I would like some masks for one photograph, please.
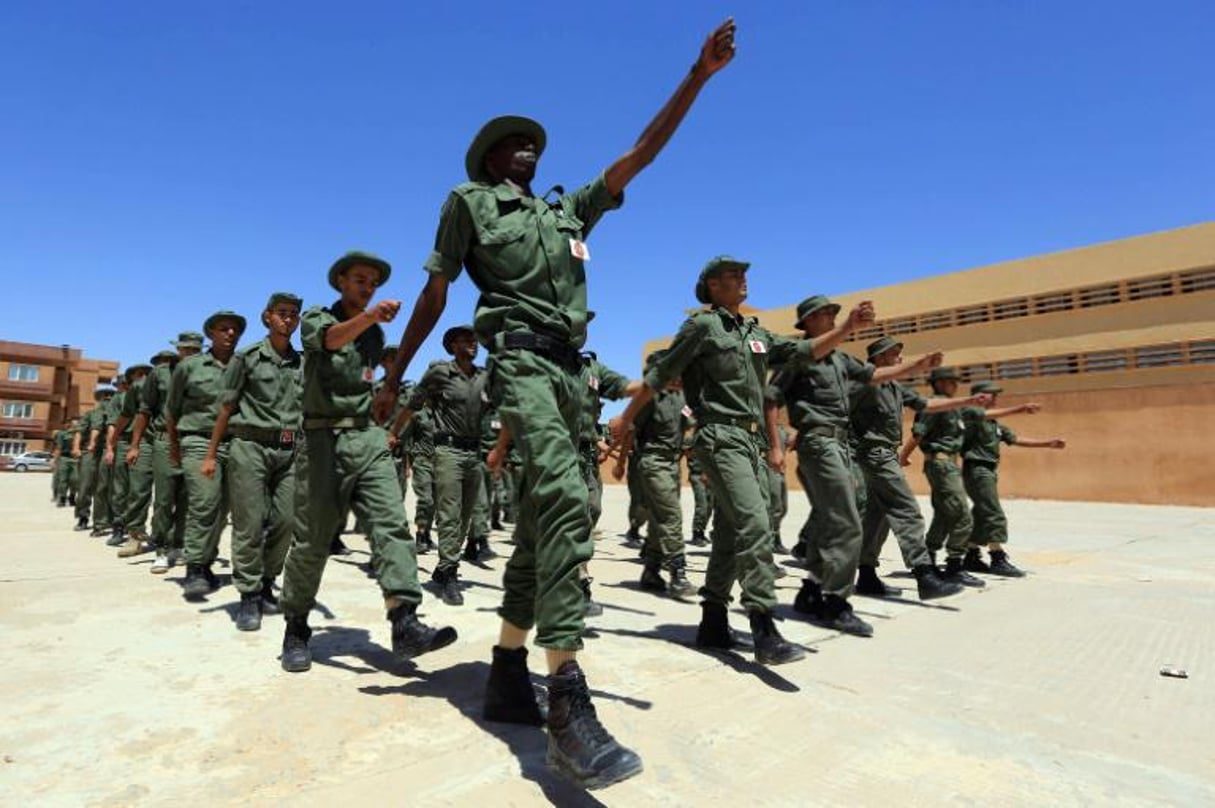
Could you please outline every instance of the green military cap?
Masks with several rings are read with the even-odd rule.
[[[695,295],[698,301],[704,304],[708,304],[712,302],[708,294],[707,280],[725,270],[734,269],[748,270],[750,266],[749,262],[742,261],[726,255],[719,255],[711,259],[700,272],[695,288]]]
[[[209,332],[217,323],[223,320],[231,320],[237,324],[238,335],[243,333],[246,329],[247,325],[246,319],[241,315],[231,310],[220,310],[210,315],[205,321],[203,327],[205,332]]]
[[[285,303],[293,305],[298,308],[302,308],[303,301],[301,297],[290,292],[284,292],[280,291],[271,294],[264,308],[264,311],[271,311],[278,303]]]
[[[328,272],[328,282],[333,289],[341,291],[338,285],[338,277],[352,266],[363,265],[376,269],[379,274],[377,286],[382,286],[389,278],[391,274],[391,265],[385,260],[373,254],[357,250],[347,252],[333,263]]]
[[[459,325],[448,329],[444,334],[442,340],[442,344],[445,350],[449,353],[454,353],[450,343],[461,334],[467,334],[475,337],[475,333],[472,326],[468,325]]]
[[[176,347],[196,347],[201,349],[204,341],[204,335],[198,332],[188,331],[179,333],[177,340],[169,342]]]
[[[124,371],[123,376],[125,380],[128,384],[132,382],[133,378],[136,373],[142,372],[145,376],[153,370],[152,364],[139,364],[131,365]]]
[[[892,337],[886,336],[874,341],[867,346],[867,355],[869,360],[893,348],[899,348],[900,350],[904,347],[903,343],[898,341]]]
[[[534,141],[538,158],[543,152],[546,145],[546,131],[537,121],[526,117],[509,115],[495,118],[483,125],[474,138],[466,154],[466,172],[469,179],[475,182],[492,182],[484,164],[485,157],[489,150],[504,138],[513,135],[522,135],[530,137]]]
[[[956,368],[949,366],[941,366],[931,370],[928,377],[929,383],[944,380],[951,380],[958,381],[962,378]]]
[[[1003,391],[1003,388],[999,386],[996,382],[988,380],[974,383],[971,387],[971,394],[974,395],[985,393],[990,394],[997,394]]]
[[[176,360],[178,356],[174,351],[162,350],[153,355],[149,361],[154,366]]]
[[[838,313],[840,309],[840,305],[833,303],[826,295],[813,295],[800,302],[797,307],[797,320],[794,324],[794,328],[800,328],[805,318],[816,312],[825,308],[830,308],[834,313]]]

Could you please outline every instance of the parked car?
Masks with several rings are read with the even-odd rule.
[[[52,453],[45,451],[30,451],[8,458],[8,467],[15,472],[37,471],[51,471]]]

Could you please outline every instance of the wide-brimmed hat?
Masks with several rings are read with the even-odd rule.
[[[951,366],[939,366],[931,370],[928,377],[929,383],[945,380],[949,380],[960,381],[961,377],[956,368]]]
[[[833,303],[826,295],[813,295],[800,302],[797,306],[795,328],[801,328],[803,322],[805,318],[816,312],[825,308],[830,308],[833,313],[838,313],[841,308],[839,304]]]
[[[442,340],[442,344],[445,350],[449,353],[454,353],[451,343],[456,337],[462,334],[467,334],[475,338],[475,332],[472,326],[464,324],[455,326],[448,329],[444,334]]]
[[[874,341],[867,346],[867,355],[869,360],[873,359],[877,356],[893,348],[903,349],[904,344],[891,337],[887,336],[878,339]]]
[[[507,115],[494,118],[482,126],[472,141],[466,153],[466,172],[469,179],[475,182],[492,182],[484,164],[485,157],[489,150],[504,138],[513,135],[524,135],[533,139],[538,157],[543,153],[546,145],[546,133],[543,127],[535,120],[522,116]]]
[[[220,310],[210,315],[205,321],[203,327],[205,332],[209,332],[213,328],[215,324],[223,320],[233,320],[237,325],[238,336],[245,332],[247,325],[247,321],[242,315],[230,310]]]
[[[727,255],[720,255],[711,258],[701,271],[694,289],[696,298],[701,304],[708,304],[712,302],[708,294],[707,280],[723,271],[734,269],[749,270],[750,262],[740,260]]]
[[[132,382],[135,374],[139,372],[143,372],[145,376],[153,371],[153,366],[150,364],[145,364],[141,363],[127,367],[123,373],[123,377],[128,384]]]
[[[989,381],[982,381],[972,384],[970,391],[972,395],[987,393],[988,394],[997,394],[1003,391],[1003,388],[999,386],[996,382],[988,380]]]
[[[280,303],[285,303],[293,305],[298,308],[302,308],[303,302],[302,298],[290,292],[279,291],[271,293],[265,306],[263,311],[270,311]]]
[[[154,366],[174,361],[179,357],[175,352],[167,350],[162,350],[153,355],[149,361]]]
[[[204,335],[198,332],[189,331],[179,333],[177,340],[169,342],[176,347],[193,347],[201,349],[204,342]]]
[[[380,275],[376,286],[384,286],[391,274],[391,265],[385,260],[373,254],[361,251],[349,251],[334,262],[328,272],[328,283],[334,289],[340,291],[337,280],[340,275],[352,266],[357,265],[363,265],[371,267],[377,270]]]

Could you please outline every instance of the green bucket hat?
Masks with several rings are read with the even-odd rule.
[[[379,274],[377,286],[383,286],[388,280],[391,274],[391,265],[385,260],[373,254],[360,251],[350,251],[335,261],[328,271],[328,283],[334,289],[340,291],[337,280],[340,275],[352,266],[357,265],[363,265],[371,267],[377,270]]]
[[[290,292],[280,292],[273,292],[268,299],[263,311],[270,311],[280,303],[285,303],[290,304],[302,309],[303,301],[301,297]]]
[[[193,347],[201,349],[204,341],[204,335],[198,332],[189,331],[179,333],[177,340],[169,342],[176,347]]]
[[[134,375],[139,372],[143,372],[145,376],[153,371],[153,366],[149,364],[141,364],[132,365],[125,369],[123,376],[125,380],[128,384],[132,383],[134,379]]]
[[[442,340],[442,344],[445,350],[451,354],[455,354],[450,344],[455,338],[461,334],[468,334],[475,337],[475,331],[471,325],[460,325],[449,328],[444,334]]]
[[[534,140],[538,157],[543,154],[546,144],[546,133],[543,127],[535,120],[526,117],[509,115],[495,118],[486,123],[477,133],[467,151],[465,163],[467,176],[473,182],[491,182],[492,178],[488,174],[484,165],[484,159],[489,150],[504,138],[516,134],[529,136]]]
[[[177,360],[178,356],[174,351],[162,350],[153,355],[149,361],[154,366],[170,362]]]
[[[886,336],[874,341],[867,346],[867,355],[869,360],[873,359],[878,355],[896,347],[902,349],[905,345],[892,337]]]
[[[101,383],[96,386],[94,393],[94,398],[105,397],[111,397],[116,394],[116,390],[112,385]]]
[[[695,288],[696,299],[703,304],[708,304],[712,302],[708,295],[707,280],[725,270],[734,269],[748,270],[750,266],[749,262],[742,261],[726,255],[719,255],[709,260],[700,273]]]
[[[960,381],[961,377],[956,368],[949,366],[939,366],[931,370],[928,377],[930,383],[943,380],[949,380]]]
[[[797,320],[794,324],[793,328],[801,328],[804,319],[814,313],[825,308],[831,308],[834,313],[838,313],[841,308],[839,304],[833,303],[826,295],[814,295],[805,299],[798,304],[796,314]]]
[[[216,323],[223,320],[233,320],[237,325],[238,336],[245,332],[247,325],[247,321],[242,315],[230,310],[219,310],[208,317],[205,321],[203,326],[204,332],[209,332]]]
[[[1003,391],[1003,388],[999,386],[996,382],[988,380],[989,381],[982,381],[972,384],[970,391],[972,395],[985,393],[990,394],[997,394]]]

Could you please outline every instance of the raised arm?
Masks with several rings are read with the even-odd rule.
[[[916,373],[928,370],[940,366],[944,355],[940,352],[933,352],[922,356],[914,361],[904,362],[894,365],[877,368],[870,382],[872,384],[878,384],[907,377]]]
[[[829,354],[839,345],[856,329],[873,323],[875,318],[875,311],[872,301],[861,301],[861,302],[851,310],[845,320],[826,333],[813,338],[812,354],[815,359],[821,359]]]
[[[1028,448],[1039,448],[1062,449],[1066,448],[1066,442],[1063,438],[1041,439],[1034,439],[1018,437],[1013,441],[1013,445]]]
[[[1021,414],[1035,414],[1041,409],[1041,405],[1035,402],[1031,402],[1015,406],[987,410],[984,417],[988,420],[994,420],[1012,415]]]
[[[617,197],[639,172],[652,161],[667,143],[682,121],[702,88],[713,75],[731,61],[735,52],[735,23],[730,17],[708,36],[694,65],[671,97],[645,129],[631,150],[616,160],[605,172],[606,185],[611,196]]]
[[[922,411],[928,413],[950,410],[968,406],[987,407],[991,402],[991,395],[981,393],[967,397],[945,398],[929,398]]]

